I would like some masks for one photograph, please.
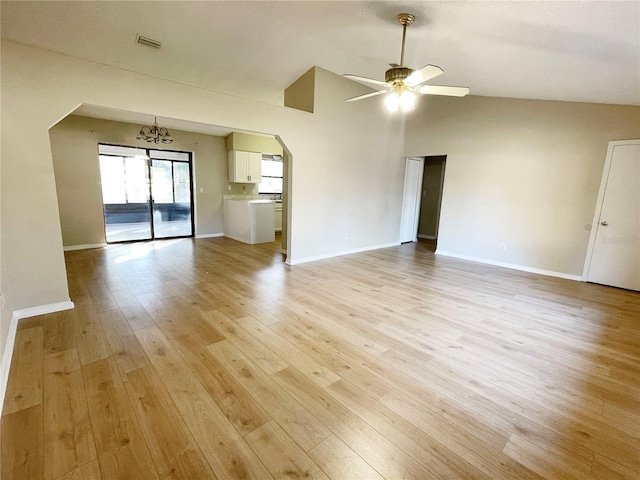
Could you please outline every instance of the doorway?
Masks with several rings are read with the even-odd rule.
[[[610,142],[604,168],[583,277],[587,281],[631,290],[640,291],[640,140]]]
[[[190,153],[136,148],[99,144],[99,155],[106,243],[112,243],[193,236],[193,220],[192,165]]]
[[[421,197],[417,235],[418,238],[424,240],[433,246],[434,251],[437,244],[444,179],[446,163],[446,155],[439,156],[429,156],[424,158],[424,170],[421,189]]]
[[[411,157],[407,158],[401,227],[400,243],[415,242],[419,239],[425,240],[432,244],[434,251],[437,240],[446,161],[446,154],[441,156]]]

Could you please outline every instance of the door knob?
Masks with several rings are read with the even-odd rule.
[[[608,226],[608,222],[606,221],[602,221],[601,224],[603,226]]]

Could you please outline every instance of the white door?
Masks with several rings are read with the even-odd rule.
[[[405,179],[402,214],[400,238],[401,243],[417,241],[417,232],[421,184],[424,166],[424,158],[407,158]]]
[[[596,229],[590,265],[588,271],[587,280],[591,282],[640,291],[640,141],[610,142],[598,203],[594,223]]]

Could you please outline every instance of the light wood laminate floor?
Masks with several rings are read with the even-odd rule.
[[[70,293],[76,309],[22,320],[19,324],[1,425],[2,479],[15,479],[276,478],[389,479],[640,479],[640,294],[602,286],[552,278],[435,256],[426,243],[412,244],[290,267],[284,265],[278,244],[248,246],[225,238],[194,240],[185,238],[66,253]]]

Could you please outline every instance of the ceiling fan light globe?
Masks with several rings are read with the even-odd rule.
[[[384,102],[386,107],[388,111],[394,113],[398,111],[400,106],[400,101],[399,97],[395,92],[391,92],[386,98]]]
[[[416,96],[412,91],[406,90],[399,95],[398,101],[400,108],[403,112],[407,112],[412,110],[415,108]]]

